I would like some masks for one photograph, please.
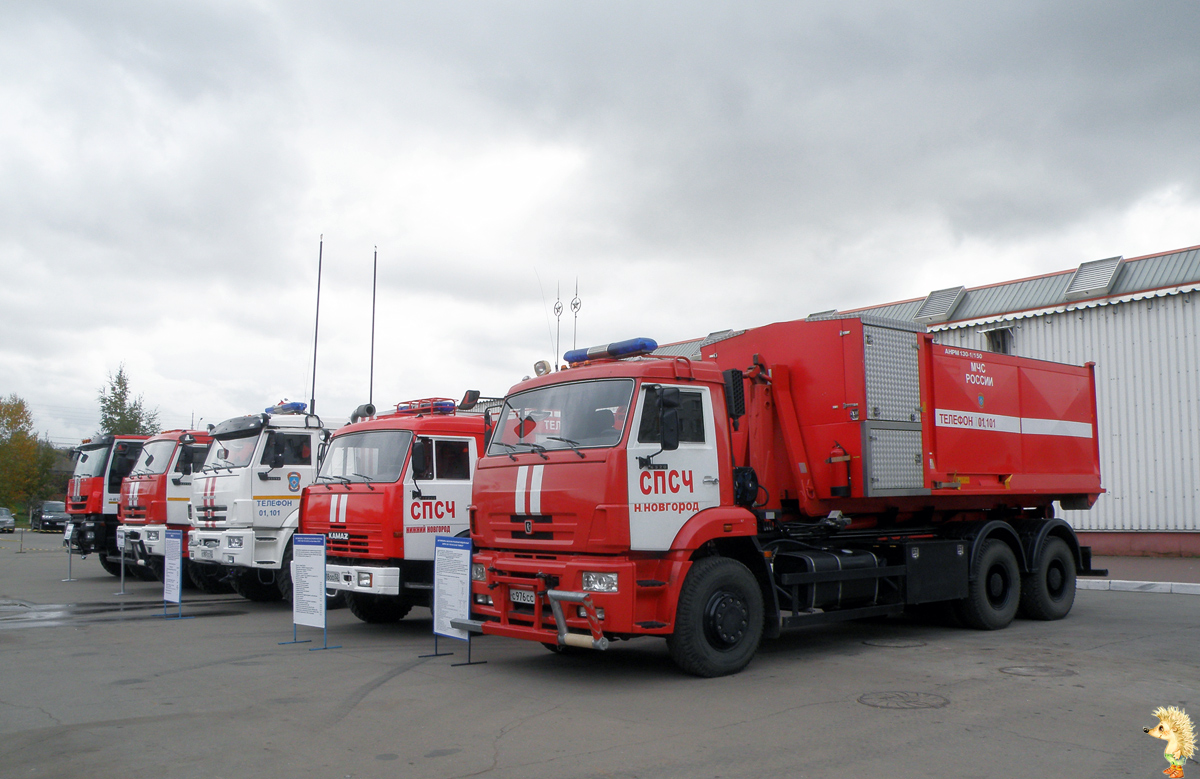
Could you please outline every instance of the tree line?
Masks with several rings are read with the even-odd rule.
[[[45,438],[40,438],[34,429],[32,414],[25,400],[13,393],[0,399],[0,505],[21,512],[24,507],[66,493],[66,478],[54,468],[62,453]],[[106,385],[100,388],[98,398],[101,421],[95,436],[110,434],[130,434],[151,435],[159,431],[158,410],[147,408],[141,395],[134,397],[123,363],[115,375],[110,373]]]

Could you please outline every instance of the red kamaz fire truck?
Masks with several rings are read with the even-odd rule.
[[[183,530],[183,550],[186,558],[188,533],[191,529],[188,510],[192,494],[192,474],[203,465],[212,437],[204,430],[169,430],[151,437],[145,442],[133,471],[125,478],[121,491],[119,507],[120,528],[125,533],[125,563],[160,580],[164,569],[166,533],[167,528]],[[210,591],[229,591],[226,586],[201,578],[196,584]],[[184,566],[190,580],[193,565],[187,560]]]
[[[366,405],[357,409],[350,424],[334,432],[317,478],[302,493],[300,532],[325,534],[327,541],[327,588],[342,591],[353,615],[368,623],[393,622],[404,618],[413,606],[431,606],[435,536],[467,534],[473,469],[483,445],[484,420],[477,392],[470,392],[461,403],[440,397],[399,403],[395,411],[376,416],[374,406]]]
[[[121,554],[116,544],[116,531],[118,524],[118,508],[122,481],[133,469],[147,436],[139,435],[106,435],[97,439],[86,440],[71,452],[76,465],[69,486],[66,509],[71,518],[72,531],[68,540],[72,550],[84,555],[97,552],[102,567],[112,575],[119,576],[121,571]]]
[[[878,319],[848,317],[772,324],[706,344],[699,359],[650,356],[655,343],[644,338],[566,355],[570,369],[521,382],[507,396],[485,455],[477,465],[472,512],[472,620],[456,623],[483,633],[535,640],[557,651],[578,647],[605,649],[612,640],[664,636],[675,664],[701,677],[737,673],[751,660],[763,638],[787,628],[900,613],[921,604],[945,604],[966,626],[1003,629],[1019,611],[1034,619],[1062,619],[1072,607],[1077,573],[1092,573],[1089,553],[1053,507],[1088,508],[1101,494],[1093,369],[940,346],[918,326]]]

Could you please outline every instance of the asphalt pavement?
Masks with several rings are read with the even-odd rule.
[[[358,777],[587,779],[591,777],[736,778],[867,776],[908,777],[1161,777],[1163,744],[1141,733],[1159,705],[1178,705],[1200,715],[1200,598],[1160,591],[1080,590],[1069,618],[1051,623],[1018,620],[1003,631],[981,632],[903,619],[873,620],[809,628],[766,643],[750,666],[738,676],[705,680],[679,674],[660,640],[617,641],[610,650],[558,657],[528,642],[485,637],[474,642],[470,667],[463,643],[441,640],[438,648],[455,654],[434,658],[429,611],[420,609],[397,625],[365,625],[344,610],[329,612],[327,651],[309,651],[321,645],[322,631],[301,627],[295,644],[289,607],[184,591],[183,620],[166,619],[158,582],[129,581],[124,589],[92,559],[72,561],[72,581],[67,583],[67,557],[52,536],[18,538],[0,536],[0,777]],[[1095,561],[1130,582],[1197,584],[1192,561]]]

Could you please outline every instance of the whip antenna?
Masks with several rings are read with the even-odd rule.
[[[563,312],[563,307],[561,299],[561,283],[559,282],[556,288],[556,302],[553,309],[557,322],[557,332],[555,342],[555,362],[556,370],[559,363],[559,356],[561,341],[561,316]]]
[[[315,384],[317,365],[317,340],[319,329],[319,313],[320,291],[323,256],[323,235],[321,233],[319,247],[318,270],[316,305],[316,311],[314,327],[314,345],[312,389],[309,407],[309,413],[315,414]]]
[[[377,268],[378,250],[376,245],[374,253],[373,272],[372,303],[371,336],[370,367],[369,404],[373,404],[373,374],[375,335],[376,305],[377,273]]]
[[[576,340],[577,336],[578,313],[581,307],[581,300],[578,294],[578,278],[577,276],[575,287],[575,295],[569,304],[574,316],[573,343],[572,341],[573,351],[577,348]]]

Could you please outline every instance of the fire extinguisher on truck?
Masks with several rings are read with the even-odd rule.
[[[705,345],[701,359],[654,356],[655,342],[643,338],[566,354],[570,369],[521,382],[507,396],[485,454],[477,465],[472,506],[472,617],[458,626],[478,632],[537,641],[558,652],[571,648],[605,649],[614,641],[650,636],[665,637],[672,659],[683,670],[703,677],[737,673],[751,661],[762,640],[788,629],[936,606],[951,610],[963,624],[980,629],[1003,629],[1018,612],[1035,619],[1058,620],[1070,613],[1077,575],[1099,575],[1068,523],[1055,516],[1055,504],[1088,509],[1101,493],[1093,366],[1073,366],[940,346],[919,325],[867,317],[839,317],[765,325]],[[985,365],[987,385],[970,380]]]

